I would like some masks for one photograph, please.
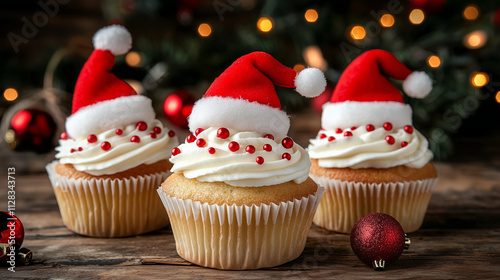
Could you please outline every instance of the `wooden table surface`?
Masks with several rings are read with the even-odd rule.
[[[31,175],[18,175],[16,179],[16,213],[25,226],[26,234],[23,246],[32,250],[34,254],[34,263],[30,266],[17,266],[15,273],[7,271],[7,267],[0,267],[0,279],[69,279],[115,278],[120,279],[145,279],[208,278],[212,279],[299,278],[318,278],[337,277],[345,279],[354,278],[387,279],[420,278],[445,279],[500,278],[500,170],[496,167],[480,163],[454,164],[435,163],[441,178],[432,197],[423,226],[419,231],[410,234],[412,245],[396,262],[388,266],[385,271],[374,271],[357,259],[350,247],[348,235],[338,234],[313,226],[309,234],[305,250],[299,258],[276,268],[248,271],[224,271],[200,267],[186,262],[177,255],[171,229],[167,228],[148,234],[134,237],[110,239],[91,238],[80,236],[66,229],[62,222],[51,186],[45,174]],[[0,205],[6,205],[6,195],[0,195]]]

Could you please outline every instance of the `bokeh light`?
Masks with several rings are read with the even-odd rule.
[[[299,72],[306,68],[303,64],[297,64],[292,68],[297,72]]]
[[[315,67],[323,71],[327,70],[327,63],[323,56],[321,49],[317,46],[309,46],[304,49],[303,53],[303,57],[308,66],[313,67]]]
[[[264,17],[260,17],[257,23],[257,25],[258,29],[263,32],[268,32],[273,28],[273,24],[270,18]]]
[[[475,5],[469,5],[464,9],[463,14],[464,19],[469,20],[474,20],[478,18],[479,14],[479,10],[477,6]]]
[[[380,22],[381,26],[386,27],[392,27],[394,25],[395,21],[394,17],[390,14],[385,14],[380,18]]]
[[[356,40],[361,40],[366,37],[366,32],[364,28],[361,26],[355,26],[351,29],[350,33],[351,37]]]
[[[16,89],[12,88],[7,88],[4,92],[3,94],[4,98],[8,101],[13,101],[17,99],[18,97],[18,93]]]
[[[485,86],[488,82],[489,81],[489,77],[486,73],[480,72],[476,72],[471,75],[471,77],[470,81],[473,86],[478,88],[481,87]]]
[[[500,92],[499,90],[496,94],[495,98],[497,103],[500,103]]]
[[[198,28],[198,32],[201,37],[208,37],[212,33],[212,29],[210,25],[206,23],[201,23]]]
[[[307,22],[313,22],[317,21],[318,17],[318,14],[316,10],[312,9],[308,9],[305,13],[304,16]]]
[[[132,67],[137,67],[141,65],[142,59],[140,54],[136,52],[132,51],[126,54],[125,60],[127,64],[128,65]]]
[[[432,68],[436,68],[440,66],[441,65],[441,61],[439,57],[435,55],[432,55],[427,58],[427,64]]]
[[[424,13],[422,10],[418,9],[413,9],[410,14],[409,17],[410,22],[415,25],[421,24],[424,21],[425,17]]]
[[[472,49],[477,49],[482,47],[486,44],[487,40],[487,35],[484,31],[478,30],[470,33],[465,36],[463,40],[463,43],[467,48]]]

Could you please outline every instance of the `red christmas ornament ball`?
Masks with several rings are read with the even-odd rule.
[[[0,246],[6,246],[5,255],[1,249],[0,251],[0,261],[8,261],[10,257],[9,254],[11,251],[11,246],[14,246],[16,253],[21,247],[22,243],[24,239],[24,228],[21,222],[18,218],[13,215],[9,214],[8,212],[0,211]],[[7,245],[10,243],[11,245]]]
[[[372,266],[376,269],[383,269],[385,265],[389,264],[396,260],[401,254],[405,248],[406,242],[405,234],[402,227],[398,221],[390,215],[383,213],[373,213],[365,216],[356,222],[350,234],[350,241],[352,249],[359,259],[368,265]]]
[[[179,90],[174,92],[168,96],[165,100],[164,105],[164,111],[168,120],[174,125],[184,128],[188,128],[188,123],[187,119],[190,114],[195,100],[188,92],[183,90]]]
[[[9,125],[14,133],[14,138],[8,143],[10,148],[17,151],[31,151],[42,154],[53,150],[53,140],[56,133],[56,124],[52,116],[48,113],[39,109],[34,108],[30,109],[19,110],[12,118]]]

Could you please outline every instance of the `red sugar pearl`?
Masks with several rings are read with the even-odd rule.
[[[294,143],[292,139],[288,137],[285,137],[282,141],[282,146],[287,149],[289,149],[293,147]]]
[[[366,130],[369,132],[373,131],[374,129],[375,131],[375,127],[373,125],[369,124],[366,126]]]
[[[168,136],[170,137],[174,137],[175,136],[175,132],[171,130],[171,131],[168,132]]]
[[[260,165],[264,163],[264,158],[259,156],[256,158],[256,162]]]
[[[341,130],[343,129],[337,128],[335,132],[338,134],[342,133],[343,131]]]
[[[283,153],[282,155],[282,159],[292,160],[291,159],[291,155],[288,153]]]
[[[387,122],[383,124],[383,128],[388,131],[392,130],[393,127],[391,123],[389,122]]]
[[[197,146],[200,147],[200,148],[205,146],[206,142],[203,138],[201,138],[197,140],[196,143]]]
[[[79,146],[78,151],[82,151],[83,149],[84,148],[80,147]]]
[[[174,156],[175,156],[181,153],[181,150],[179,148],[175,147],[176,148],[173,148],[171,152],[173,157]]]
[[[252,145],[248,145],[247,147],[246,145],[245,151],[251,154],[253,154],[255,151],[255,147]]]
[[[215,148],[211,147],[210,148],[209,146],[208,151],[210,154],[214,154],[216,152]]]
[[[401,143],[401,147],[406,147],[408,144],[408,142],[404,141]]]
[[[116,129],[115,132],[117,135],[122,135],[123,133],[124,132],[120,129]]]
[[[198,128],[195,130],[195,134],[197,137],[200,133],[204,131],[204,129],[202,128]]]
[[[269,139],[274,140],[274,136],[271,134],[268,134],[264,135],[264,138],[268,138]]]
[[[60,136],[60,139],[65,140],[69,139],[68,138],[68,136],[66,132],[62,132]]]
[[[353,131],[357,129],[356,125],[355,127],[354,125],[352,128],[351,126],[351,131]]]
[[[413,132],[413,127],[409,125],[407,125],[404,127],[404,131],[408,133],[408,134],[412,134]]]
[[[263,148],[264,150],[269,152],[272,151],[272,146],[269,144],[265,144],[264,146],[263,144]]]
[[[222,138],[220,139],[225,139],[229,137],[230,135],[230,133],[228,129],[223,127],[221,128],[219,128],[217,132],[217,137]]]
[[[71,149],[70,152],[70,153],[74,153],[75,151],[75,149]]]
[[[157,126],[153,128],[153,132],[156,134],[160,134],[162,131],[163,130],[159,127]]]
[[[98,140],[97,139],[96,135],[92,134],[88,136],[87,139],[88,143],[94,143]]]
[[[318,138],[323,139],[327,137],[325,133],[324,135],[323,133],[318,136],[320,137]]]
[[[328,136],[328,141],[330,141],[330,142],[336,139],[335,137],[331,136],[329,138]]]
[[[147,124],[145,122],[141,121],[137,123],[136,127],[137,127],[139,131],[145,131],[147,128]]]
[[[196,136],[195,136],[192,134],[191,134],[187,136],[186,139],[187,143],[191,143],[195,141],[196,140]]]
[[[239,150],[239,148],[240,148],[238,143],[234,141],[233,141],[229,143],[228,146],[229,150],[233,152],[235,152]]]
[[[101,144],[101,149],[105,151],[107,151],[111,148],[111,144],[108,142],[106,141]]]
[[[391,136],[389,135],[385,137],[385,141],[386,140],[388,144],[393,145],[395,143],[395,139]]]
[[[347,131],[345,132],[344,133],[344,137],[349,137],[353,136],[352,132],[351,131]]]
[[[158,136],[154,133],[149,133],[149,135],[151,138],[155,138]]]
[[[140,141],[141,141],[139,136],[133,135],[135,136],[133,136],[130,138],[130,142],[140,143]]]

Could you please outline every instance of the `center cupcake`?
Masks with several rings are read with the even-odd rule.
[[[308,97],[318,96],[324,89],[326,82],[321,71],[315,68],[308,68],[299,73],[283,65],[266,53],[254,52],[238,59],[215,80],[202,99],[195,103],[189,119],[190,134],[185,142],[172,150],[172,174],[162,185],[158,191],[170,218],[178,255],[191,262],[207,267],[236,270],[253,269],[276,266],[297,258],[304,249],[308,231],[323,192],[309,177],[310,162],[307,152],[286,135],[290,125],[288,116],[283,112],[273,84],[295,89],[301,94]]]

